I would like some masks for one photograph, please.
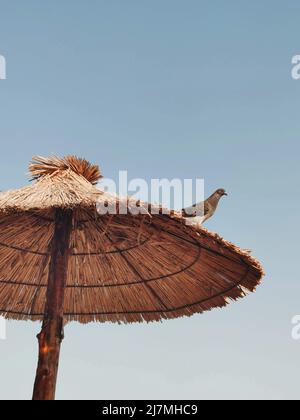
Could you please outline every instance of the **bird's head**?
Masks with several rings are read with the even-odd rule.
[[[215,194],[220,197],[225,196],[227,196],[228,195],[225,190],[226,189],[220,188],[217,190],[216,190]]]

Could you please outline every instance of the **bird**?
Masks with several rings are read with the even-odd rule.
[[[209,197],[204,201],[193,205],[193,206],[182,209],[182,214],[186,221],[186,224],[191,225],[201,226],[204,222],[214,215],[215,212],[221,198],[228,195],[224,188],[219,188]]]

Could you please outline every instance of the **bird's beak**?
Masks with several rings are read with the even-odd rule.
[[[229,195],[225,192],[224,191],[223,195],[227,196]]]

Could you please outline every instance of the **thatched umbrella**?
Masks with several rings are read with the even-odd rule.
[[[36,157],[30,166],[33,182],[29,186],[13,191],[2,193],[0,197],[0,314],[8,319],[44,321],[39,336],[39,359],[33,395],[33,399],[54,399],[60,347],[63,336],[63,325],[71,320],[85,323],[93,321],[130,322],[154,321],[192,315],[218,307],[224,307],[229,301],[244,297],[247,291],[254,291],[263,276],[261,265],[246,252],[205,229],[187,226],[180,213],[148,215],[144,214],[99,214],[96,209],[97,204],[111,205],[116,198],[111,195],[94,187],[101,175],[98,167],[76,157],[56,158],[46,158]],[[129,200],[117,198],[117,208],[130,207]]]

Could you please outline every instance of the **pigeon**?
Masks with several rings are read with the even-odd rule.
[[[203,202],[194,205],[190,207],[186,208],[182,210],[182,214],[186,221],[187,225],[195,225],[200,226],[208,219],[213,216],[218,205],[220,198],[228,195],[224,189],[220,188],[213,193],[210,197]]]

